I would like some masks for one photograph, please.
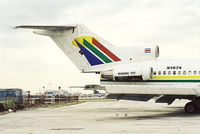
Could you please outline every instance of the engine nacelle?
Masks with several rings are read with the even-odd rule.
[[[151,67],[135,67],[134,69],[134,67],[130,69],[116,69],[102,72],[101,74],[101,78],[104,80],[108,80],[121,81],[143,81],[150,80],[152,78],[153,74],[153,68]]]
[[[117,48],[121,51],[120,52],[121,55],[120,55],[123,61],[131,61],[129,60],[136,61],[142,61],[155,60],[158,56],[159,58],[159,46],[155,45],[157,46],[148,46],[132,47],[125,47],[119,48],[121,47]]]

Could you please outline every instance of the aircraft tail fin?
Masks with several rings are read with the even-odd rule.
[[[31,25],[24,25],[20,26],[16,26],[15,28],[21,28],[34,29],[34,33],[41,35],[49,36],[58,46],[71,60],[76,66],[77,68],[83,72],[86,70],[90,70],[90,68],[94,66],[96,67],[99,65],[103,66],[102,65],[119,61],[121,61],[121,60],[118,56],[117,52],[114,47],[109,43],[102,39],[100,37],[93,33],[87,28],[83,25],[78,25],[58,26],[45,26],[39,25],[41,26]]]

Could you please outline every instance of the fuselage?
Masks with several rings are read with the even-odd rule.
[[[101,79],[101,85],[104,85],[109,93],[114,94],[153,94],[174,95],[196,95],[200,94],[199,90],[200,88],[200,63],[199,65],[200,60],[190,59],[184,60],[180,59],[182,60],[165,60],[145,61],[134,63],[126,64],[117,67],[121,68],[120,67],[124,70],[126,70],[126,66],[128,71],[132,67],[152,67],[153,71],[153,74],[151,78],[147,80],[136,80],[136,81],[128,79],[127,81],[126,79],[120,80],[109,80]],[[120,73],[122,73],[126,74],[126,72],[120,71]]]
[[[169,60],[161,59],[163,60],[148,61],[144,61],[135,63],[131,63],[123,65],[123,67],[128,66],[129,69],[131,65],[132,66],[151,66],[153,69],[153,75],[151,79],[143,81],[123,81],[101,80],[102,83],[106,84],[110,83],[121,84],[134,84],[138,85],[155,84],[168,84],[172,85],[183,84],[200,84],[200,59],[183,59]]]

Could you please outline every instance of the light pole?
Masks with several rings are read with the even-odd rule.
[[[61,87],[60,86],[58,87],[59,91],[59,104],[60,102],[60,91]]]

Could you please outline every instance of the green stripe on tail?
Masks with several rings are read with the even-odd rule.
[[[83,44],[88,48],[100,58],[105,62],[108,63],[113,62],[101,52],[92,45],[87,41],[84,39],[83,40]]]

